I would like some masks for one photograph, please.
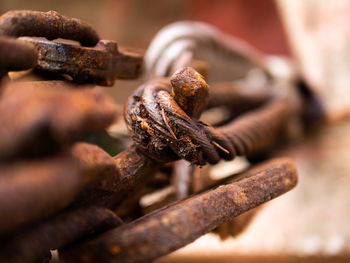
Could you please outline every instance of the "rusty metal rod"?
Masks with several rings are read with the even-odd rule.
[[[234,148],[237,155],[243,155],[245,156],[266,151],[272,148],[280,138],[281,135],[291,114],[291,108],[288,102],[284,99],[280,99],[276,98],[271,100],[260,108],[244,114],[228,124],[217,128],[216,132],[221,133],[227,141],[220,144],[223,148],[227,149]],[[212,133],[216,136],[216,133]]]
[[[232,182],[201,194],[196,195],[186,200],[178,202],[166,208],[160,209],[133,222],[109,231],[92,240],[81,243],[61,251],[60,256],[67,262],[103,262],[107,263],[118,262],[138,263],[150,261],[167,254],[193,241],[222,223],[280,195],[292,189],[297,184],[297,173],[294,165],[290,159],[276,159],[258,166],[239,176]]]
[[[0,35],[5,35],[14,37],[27,36],[45,37],[50,40],[54,39],[61,38],[79,41],[83,46],[95,46],[99,40],[99,36],[91,26],[79,19],[65,17],[54,11],[44,12],[20,10],[10,11],[4,14],[0,18]]]
[[[274,96],[273,95],[271,90],[263,89],[258,90],[254,89],[253,91],[237,83],[229,82],[223,82],[219,83],[216,83],[211,86],[210,94],[207,108],[220,107],[224,106],[231,110],[236,116],[240,114],[249,110],[255,109],[261,106]]]

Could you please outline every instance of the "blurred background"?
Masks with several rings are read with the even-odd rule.
[[[12,9],[23,9],[45,11],[54,10],[66,16],[79,18],[85,20],[95,27],[103,39],[112,39],[123,45],[138,48],[147,48],[150,41],[159,29],[172,22],[180,20],[197,20],[207,22],[216,26],[226,32],[241,38],[247,41],[260,50],[272,54],[289,54],[287,44],[274,2],[270,0],[261,1],[257,0],[236,1],[224,0],[211,1],[207,0],[179,0],[175,1],[161,0],[151,0],[147,1],[137,0],[103,0],[99,1],[87,0],[63,0],[59,1],[45,0],[33,0],[29,1],[19,0],[1,0],[0,9],[1,14]]]

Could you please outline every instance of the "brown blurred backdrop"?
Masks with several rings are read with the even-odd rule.
[[[218,0],[214,1],[208,0],[179,0],[175,1],[163,0],[103,0],[99,1],[93,0],[63,0],[59,1],[47,0],[0,0],[0,13],[13,9],[25,9],[45,11],[54,10],[64,15],[82,19],[93,25],[103,38],[116,40],[121,45],[146,49],[155,32],[169,23],[180,20],[196,20],[208,22],[231,34],[246,40],[263,52],[278,54],[288,54],[286,42],[273,0]]]

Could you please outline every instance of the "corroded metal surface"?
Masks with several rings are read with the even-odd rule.
[[[106,96],[96,91],[88,90],[83,91],[63,89],[50,89],[40,88],[40,81],[36,86],[31,89],[26,87],[25,83],[20,82],[16,84],[9,84],[9,87],[4,87],[4,93],[0,103],[0,110],[2,113],[0,117],[1,126],[0,129],[0,159],[6,159],[21,155],[41,155],[46,153],[55,151],[65,145],[69,144],[78,139],[84,134],[100,131],[104,129],[114,121],[117,115],[117,109],[113,102]]]
[[[85,46],[95,46],[99,40],[99,37],[94,29],[86,23],[78,19],[65,17],[54,11],[45,12],[31,11],[24,10],[22,11],[10,11],[4,14],[0,18],[0,35],[5,35],[14,37],[27,36],[45,37],[50,40],[60,38],[69,39],[78,41]]]
[[[207,105],[209,97],[209,88],[203,77],[199,73],[194,70],[190,68],[184,68],[180,69],[174,73],[170,81],[172,89],[172,94],[175,100],[184,112],[193,117],[199,119],[200,115],[205,109]]]
[[[2,90],[0,101],[0,245],[0,261],[12,262],[35,261],[47,262],[51,256],[50,249],[60,249],[61,256],[69,262],[146,262],[171,252],[191,242],[200,236],[226,222],[226,230],[233,234],[232,218],[293,188],[297,181],[295,168],[289,159],[280,159],[269,162],[226,180],[207,180],[182,195],[173,184],[177,185],[171,161],[185,159],[198,165],[232,159],[237,155],[247,155],[273,146],[290,118],[291,108],[285,99],[269,93],[248,95],[232,90],[218,89],[209,100],[209,87],[203,77],[191,68],[181,68],[169,79],[157,79],[143,85],[132,95],[126,105],[125,118],[134,143],[114,158],[98,146],[76,141],[87,140],[88,135],[97,136],[116,120],[118,109],[113,102],[100,93],[82,86],[77,90],[78,84],[87,83],[111,86],[116,78],[137,78],[142,62],[141,56],[119,52],[116,42],[101,40],[90,26],[79,20],[64,17],[55,12],[13,11],[0,17],[0,35],[23,38],[11,41],[29,46],[33,45],[38,56],[34,74],[39,73],[41,78],[56,81],[27,81],[25,76],[11,74]],[[237,75],[245,75],[247,71],[259,65],[267,76],[263,56],[243,47],[211,28],[197,23],[195,28],[202,30],[184,46],[181,40],[176,45],[180,53],[184,48],[202,45],[206,48],[216,49],[215,54],[233,57],[242,65]],[[198,120],[210,100],[209,107],[224,106],[230,109],[233,121],[217,129]],[[34,67],[33,58],[20,65],[11,56],[10,64],[3,66],[4,73],[9,70]],[[183,62],[189,61],[185,54],[169,54],[175,60],[173,65],[164,65],[164,71],[170,72]],[[145,194],[153,194],[162,188],[172,188],[163,197],[144,205]],[[115,210],[127,223],[120,226],[121,220],[105,207]],[[61,40],[49,41],[59,38],[79,41],[81,45]],[[208,66],[205,60],[200,67],[206,75]],[[207,33],[215,33],[225,40],[221,41]],[[187,198],[190,193],[194,196],[169,205],[172,201]],[[45,37],[49,40],[33,38],[27,36]],[[242,116],[236,117],[245,111],[251,111]],[[38,76],[30,73],[30,80]],[[213,186],[218,187],[204,192]]]
[[[244,112],[257,108],[261,106],[269,100],[273,95],[271,90],[255,90],[251,91],[251,90],[237,83],[227,82],[223,82],[219,83],[212,84],[207,108],[220,107],[228,107],[232,113],[234,113],[236,116]]]
[[[7,72],[13,70],[23,70],[31,68],[35,66],[37,62],[37,53],[32,44],[28,43],[23,43],[15,39],[9,37],[1,36],[0,37],[0,77],[4,75]]]
[[[221,223],[280,195],[293,188],[297,182],[296,170],[290,159],[277,159],[254,168],[232,182],[209,191],[179,202],[166,208],[160,209],[133,222],[109,231],[94,239],[67,249],[60,255],[68,262],[147,262],[161,256],[169,253],[196,239],[201,235],[211,230]]]
[[[20,232],[3,237],[0,241],[2,245],[0,249],[0,261],[10,263],[31,262],[48,251],[60,248],[73,242],[81,239],[87,236],[102,232],[122,224],[121,220],[111,211],[105,208],[92,206],[71,211],[70,210],[62,212],[55,216],[44,221],[21,230]]]
[[[126,106],[125,117],[128,127],[129,133],[140,150],[149,156],[158,160],[169,161],[181,158],[195,164],[203,165],[207,163],[215,164],[222,158],[230,161],[237,155],[247,155],[268,149],[278,141],[278,136],[287,122],[291,111],[291,107],[287,100],[278,97],[267,100],[260,108],[241,116],[225,126],[216,129],[187,115],[181,107],[176,103],[176,99],[169,95],[175,90],[164,79],[143,84],[130,98]],[[200,89],[204,87],[201,83],[205,81],[199,75],[187,74],[180,70],[173,75],[171,81],[172,85],[183,84],[175,79],[180,78]],[[187,67],[186,71],[194,70]],[[188,100],[191,104],[194,101]]]
[[[90,48],[86,47],[82,47],[74,44],[60,43],[50,41],[31,38],[26,37],[19,40],[31,43],[35,46],[38,53],[38,62],[35,68],[43,71],[63,74],[67,74],[72,77],[74,82],[81,83],[92,83],[105,86],[112,86],[116,78],[121,78],[130,79],[137,78],[141,71],[142,59],[140,55],[129,53],[121,53],[118,49],[117,42],[106,40],[100,40],[95,46]]]
[[[218,136],[222,136],[229,141],[226,143],[222,143],[221,146],[226,149],[234,149],[234,152],[238,155],[248,155],[270,149],[278,140],[290,116],[290,109],[286,100],[282,99],[275,99],[265,105],[259,109],[247,113],[242,115],[230,123],[217,129]]]
[[[213,146],[209,144],[202,148],[197,147],[200,141],[205,141],[205,133],[197,127],[198,122],[187,115],[171,95],[171,84],[167,81],[162,79],[147,83],[140,87],[129,100],[126,106],[125,117],[129,132],[134,141],[139,149],[150,157],[165,161],[172,161],[178,159],[177,154],[182,158],[198,164],[204,164],[205,162],[201,151],[208,153]],[[192,83],[196,89],[202,89],[207,86],[204,81],[200,76],[192,73],[186,74],[180,71],[171,78],[174,84],[180,83],[176,79],[184,76],[184,82]],[[192,72],[193,68],[186,68],[187,71]],[[191,100],[186,100],[185,102],[191,102]],[[178,91],[176,94],[182,95]],[[195,79],[188,78],[193,76]],[[189,92],[185,90],[184,93]]]

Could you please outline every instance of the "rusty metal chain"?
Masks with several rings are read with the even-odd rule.
[[[52,73],[71,76],[60,81],[21,81],[9,80],[1,84],[0,111],[0,234],[0,262],[31,262],[40,258],[47,261],[51,249],[59,249],[60,256],[67,262],[147,262],[182,247],[207,232],[239,215],[292,189],[297,184],[297,173],[290,159],[277,159],[251,169],[245,173],[224,179],[205,182],[195,191],[193,196],[164,208],[175,199],[162,200],[148,210],[153,212],[142,217],[145,211],[140,211],[140,197],[171,184],[172,161],[184,159],[196,165],[215,164],[221,159],[230,160],[237,155],[249,155],[270,150],[277,142],[291,116],[295,114],[294,109],[286,99],[268,92],[249,95],[230,88],[210,90],[204,78],[192,68],[181,68],[169,79],[155,79],[139,87],[130,97],[125,107],[125,120],[134,144],[113,158],[99,146],[82,142],[85,135],[101,133],[115,121],[120,113],[118,107],[109,99],[98,91],[68,82],[87,83],[111,86],[116,78],[136,78],[140,72],[142,60],[141,56],[119,52],[116,42],[100,40],[96,32],[84,22],[62,16],[55,12],[11,11],[0,17],[0,59],[5,58],[0,67],[2,77],[9,71],[33,68],[41,73],[45,80]],[[198,120],[205,109],[223,105],[229,108],[234,119],[222,126],[216,128]],[[81,45],[49,41],[58,38],[63,38],[78,41]],[[16,54],[5,51],[17,47]],[[123,216],[128,222],[124,224],[118,216]],[[44,37],[48,40],[27,37]]]
[[[10,11],[0,17],[0,35],[15,37],[27,36],[19,39],[22,41],[28,42],[35,47],[31,54],[37,59],[37,63],[31,62],[33,58],[25,62],[30,65],[23,64],[24,69],[35,66],[36,70],[58,74],[66,74],[70,76],[74,82],[81,83],[92,83],[105,86],[112,86],[117,78],[133,79],[138,77],[141,71],[142,57],[135,53],[119,52],[116,41],[100,40],[95,30],[88,24],[78,19],[68,18],[61,15],[54,11],[45,12],[29,11]],[[62,43],[33,38],[29,38],[28,36],[40,37],[44,37],[50,40],[61,38],[71,40],[79,41],[82,46],[69,43]],[[22,46],[30,46],[25,44]]]

